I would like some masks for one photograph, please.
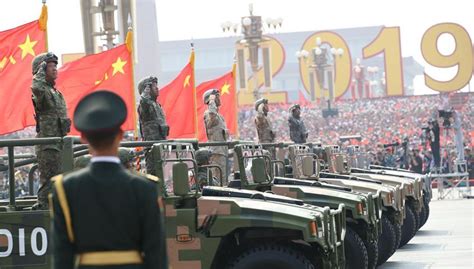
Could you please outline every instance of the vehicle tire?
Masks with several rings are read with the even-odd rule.
[[[403,222],[402,229],[402,235],[400,243],[400,248],[407,244],[409,242],[416,232],[416,223],[415,214],[411,208],[410,206],[406,206],[405,211],[406,209],[406,217]]]
[[[418,230],[423,226],[425,218],[426,218],[426,209],[424,205],[418,215],[418,221],[419,219],[417,230]]]
[[[231,269],[258,269],[265,268],[288,269],[315,269],[314,265],[306,258],[304,254],[288,246],[273,244],[263,244],[248,249],[241,253],[241,254],[228,264],[226,268]]]
[[[365,240],[363,240],[368,256],[368,269],[374,269],[377,267],[378,263],[379,256],[378,249],[378,242],[369,242]]]
[[[419,228],[418,228],[421,223],[420,216],[420,214],[416,211],[414,206],[412,204],[408,204],[407,208],[408,206],[412,211],[415,217],[415,221],[416,225],[415,228],[416,228],[414,233],[413,233],[412,237],[414,237]]]
[[[368,256],[366,248],[362,240],[357,233],[353,231],[350,227],[346,227],[346,233],[344,243],[345,253],[346,269],[364,269],[368,268]]]
[[[421,221],[422,223],[420,228],[424,226],[428,219],[429,218],[430,210],[429,202],[425,199],[424,201],[425,215],[423,220]]]
[[[396,240],[394,249],[392,253],[390,254],[392,255],[394,254],[396,250],[400,247],[400,243],[402,234],[402,226],[399,224],[392,222],[391,223],[394,228],[395,233],[396,237]]]
[[[392,224],[386,216],[382,216],[382,233],[379,237],[378,242],[378,249],[379,255],[377,265],[380,265],[386,262],[390,258],[394,251],[396,243],[396,233],[394,228]]]

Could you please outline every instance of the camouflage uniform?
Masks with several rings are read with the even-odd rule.
[[[263,103],[268,103],[268,100],[264,99],[260,99],[256,101],[255,106],[256,111],[257,109],[257,114],[254,121],[256,126],[258,137],[259,139],[259,143],[273,143],[275,139],[275,134],[272,129],[272,125],[267,116],[267,112],[258,111],[258,106]]]
[[[227,141],[228,136],[228,130],[223,116],[219,114],[218,110],[218,106],[215,101],[211,101],[205,100],[212,94],[219,95],[219,91],[212,89],[214,90],[208,90],[205,94],[205,98],[204,102],[208,105],[208,109],[204,112],[204,120],[206,131],[207,137],[209,142],[223,142]],[[227,181],[227,177],[228,173],[227,168],[227,147],[223,146],[214,146],[209,148],[212,152],[210,160],[211,164],[218,165],[221,169],[223,174],[222,179],[225,184]],[[213,175],[218,175],[220,174],[217,169],[213,169]]]
[[[70,130],[71,122],[67,114],[66,103],[63,96],[58,90],[54,88],[54,82],[48,82],[46,79],[46,70],[47,62],[57,62],[57,57],[51,53],[37,55],[33,62],[33,79],[31,88],[33,93],[32,98],[35,111],[37,138],[54,137],[64,137]],[[40,187],[38,191],[38,202],[40,208],[47,208],[48,202],[48,197],[51,187],[51,177],[61,173],[62,164],[60,155],[61,145],[39,145],[35,147],[38,161],[38,168],[40,175]]]
[[[138,86],[141,97],[138,109],[141,133],[143,140],[147,141],[166,140],[169,132],[169,126],[167,125],[165,115],[161,105],[156,102],[156,97],[151,90],[151,84],[158,81],[156,77],[147,77],[140,82]],[[147,150],[145,155],[146,167],[147,174],[157,175],[154,168],[154,160],[150,150]]]
[[[299,110],[300,106],[298,105],[294,105],[289,109],[290,115],[288,121],[290,133],[290,137],[293,142],[296,143],[301,144],[306,143],[306,140],[308,136],[308,133],[306,129],[305,125],[300,116],[296,117],[293,114],[293,110],[298,108]]]

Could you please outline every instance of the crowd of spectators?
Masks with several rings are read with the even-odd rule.
[[[302,106],[301,115],[309,132],[308,142],[320,142],[324,144],[339,144],[340,136],[359,135],[363,138],[359,143],[365,150],[371,154],[373,163],[391,166],[401,166],[402,147],[389,147],[385,148],[381,145],[401,142],[406,137],[409,143],[407,148],[411,157],[407,168],[419,170],[420,165],[418,161],[422,160],[422,171],[428,171],[432,165],[432,154],[421,127],[426,127],[429,118],[437,118],[439,109],[444,109],[448,106],[453,107],[461,116],[462,127],[467,154],[466,158],[472,170],[473,165],[470,150],[474,144],[474,94],[466,93],[453,96],[439,95],[381,98],[337,101],[335,105],[339,112],[338,116],[334,117],[323,118],[322,110],[326,105],[307,103]],[[288,109],[291,104],[272,104],[268,115],[273,125],[273,129],[276,134],[276,141],[290,141],[288,122],[289,113]],[[240,107],[239,116],[239,133],[240,139],[253,141],[257,139],[254,118],[256,112],[252,106]],[[456,156],[454,145],[454,134],[452,129],[447,129],[447,136],[441,131],[441,140],[443,161],[442,166],[444,172],[453,171],[453,161]],[[443,119],[439,119],[440,127]]]

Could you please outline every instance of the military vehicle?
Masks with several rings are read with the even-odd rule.
[[[360,147],[356,145],[351,145],[346,147],[346,151],[348,155],[348,161],[350,162],[350,166],[355,168],[368,169],[372,171],[377,173],[408,178],[414,180],[419,179],[419,181],[423,182],[423,198],[424,206],[420,214],[420,224],[418,227],[418,229],[422,227],[426,222],[429,216],[429,204],[432,198],[432,191],[431,180],[428,175],[418,174],[408,170],[397,168],[374,165],[370,165],[368,156],[366,152],[361,151]]]
[[[328,206],[332,208],[337,208],[339,203],[344,203],[346,207],[347,230],[345,243],[346,261],[349,268],[366,268],[369,263],[369,258],[366,250],[371,254],[371,268],[376,266],[378,249],[376,243],[381,230],[380,223],[381,212],[380,207],[380,199],[378,194],[372,194],[352,193],[350,189],[336,186],[323,186],[314,182],[310,185],[302,186],[305,185],[290,178],[280,177],[275,177],[273,173],[272,164],[277,163],[271,160],[262,145],[250,144],[241,144],[234,147],[235,159],[234,170],[234,180],[230,182],[229,186],[236,188],[257,190],[263,192],[271,192],[303,200],[306,203],[319,206]],[[359,232],[363,237],[359,236]]]
[[[418,228],[419,229],[426,223],[429,217],[430,211],[429,204],[432,198],[432,192],[431,179],[426,175],[415,173],[411,171],[403,169],[394,168],[374,165],[370,165],[369,168],[372,171],[379,173],[407,178],[413,179],[420,178],[423,183],[423,198],[424,206],[420,215],[421,222]]]
[[[423,198],[423,183],[420,177],[413,179],[391,175],[387,175],[382,172],[372,171],[368,169],[354,168],[351,167],[347,154],[344,154],[339,146],[335,145],[324,146],[325,159],[328,160],[328,165],[327,169],[331,172],[335,172],[339,174],[349,175],[367,179],[377,180],[387,185],[396,187],[397,185],[404,192],[405,202],[405,217],[406,217],[402,226],[402,234],[399,247],[401,247],[408,243],[415,235],[420,226],[423,212],[424,205]]]
[[[164,143],[153,146],[153,153],[157,160],[157,169],[162,179],[158,185],[159,189],[164,191],[164,198],[169,259],[171,267],[205,268],[344,268],[344,255],[345,219],[344,205],[340,205],[336,211],[305,204],[300,200],[255,192],[229,192],[226,188],[206,187],[200,193],[194,186],[193,178],[196,174],[196,166],[190,144],[171,143]],[[0,268],[13,266],[17,268],[50,268],[51,260],[51,250],[49,242],[49,212],[44,210],[32,211],[31,206],[37,199],[15,199],[14,190],[14,169],[10,169],[10,199],[0,203]],[[0,140],[0,147],[8,146],[9,160],[9,167],[15,167],[36,161],[14,163],[14,146],[63,143],[63,170],[67,171],[73,169],[73,139],[67,137],[24,140]]]
[[[383,211],[382,218],[382,233],[379,238],[378,243],[378,250],[379,254],[377,264],[379,265],[385,262],[397,250],[401,237],[401,226],[403,222],[403,194],[398,187],[393,187],[384,185],[379,181],[332,173],[320,172],[320,168],[325,165],[321,159],[314,153],[312,148],[308,145],[301,145],[295,144],[288,146],[288,160],[290,164],[286,176],[305,180],[310,184],[315,181],[325,184],[335,185],[349,188],[353,191],[365,193],[379,193],[382,198],[381,210]]]
[[[200,192],[197,183],[197,167],[194,157],[194,150],[192,144],[167,142],[153,145],[153,153],[156,160],[156,169],[165,190],[165,209],[168,243],[168,248],[177,251],[169,254],[171,267],[188,264],[201,264],[203,268],[312,268],[311,266],[327,268],[344,268],[344,252],[343,245],[345,229],[344,205],[339,205],[337,210],[324,209],[306,204],[300,200],[269,194],[264,194],[254,191],[240,191],[222,187],[206,186]],[[191,239],[194,239],[194,246],[190,246]],[[188,236],[189,240],[179,240]]]

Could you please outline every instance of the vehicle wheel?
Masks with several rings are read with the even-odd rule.
[[[425,215],[421,222],[421,226],[420,228],[424,226],[428,219],[430,212],[429,202],[426,200],[424,200]]]
[[[421,224],[420,215],[415,209],[413,205],[409,204],[407,207],[411,208],[412,211],[415,217],[415,222],[416,224],[415,228],[416,228],[414,233],[413,234],[412,236],[413,238],[418,230],[419,225]]]
[[[405,211],[406,209],[406,217],[403,222],[402,229],[402,235],[400,243],[400,248],[407,244],[409,242],[416,232],[416,223],[415,214],[411,208],[410,206],[406,206]]]
[[[419,214],[418,215],[418,221],[419,219],[417,230],[418,230],[423,226],[425,218],[426,218],[426,208],[423,206]]]
[[[379,237],[378,242],[378,248],[379,256],[378,260],[377,265],[380,265],[386,262],[391,256],[394,251],[396,242],[396,233],[394,228],[392,224],[386,216],[382,216],[382,233]]]
[[[402,234],[402,226],[399,224],[392,222],[391,223],[394,228],[395,233],[396,237],[396,239],[395,246],[391,254],[392,256],[398,248],[399,248]]]
[[[366,248],[361,238],[350,228],[346,226],[346,233],[344,243],[346,264],[345,269],[357,269],[362,268],[360,269],[368,268],[368,256]]]
[[[379,256],[378,249],[378,242],[369,242],[365,240],[363,240],[368,256],[368,268],[370,269],[374,269],[377,267],[378,263]]]
[[[228,264],[227,268],[232,269],[258,269],[265,268],[288,269],[315,269],[314,265],[300,252],[288,246],[269,244],[263,244],[246,250],[231,262]]]

